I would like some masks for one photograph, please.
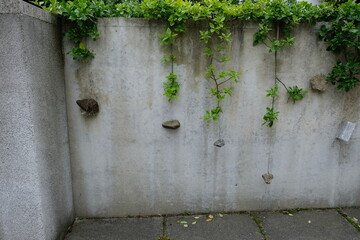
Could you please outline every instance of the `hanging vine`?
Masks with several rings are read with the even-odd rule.
[[[205,111],[204,121],[213,120],[214,122],[218,122],[220,113],[224,112],[220,103],[228,96],[232,96],[233,86],[225,87],[225,84],[230,81],[237,83],[238,81],[238,76],[242,74],[233,70],[223,71],[217,69],[215,65],[215,61],[221,64],[222,63],[231,62],[230,57],[224,55],[223,51],[226,47],[231,41],[231,34],[226,26],[224,22],[226,18],[222,15],[218,15],[212,19],[212,20],[209,24],[209,29],[205,31],[200,31],[200,40],[204,42],[208,46],[205,48],[204,55],[208,57],[210,62],[207,68],[206,73],[206,77],[213,81],[215,88],[211,88],[209,94],[215,97],[216,101],[216,107]],[[214,44],[217,40],[221,43]]]
[[[320,36],[328,45],[328,50],[340,53],[339,60],[327,78],[332,83],[336,85],[338,89],[348,91],[358,85],[360,70],[360,50],[359,35],[360,5],[353,1],[329,3],[323,3],[315,6],[306,2],[291,2],[284,0],[261,0],[254,2],[248,0],[240,4],[235,4],[231,1],[221,0],[206,0],[198,2],[191,2],[184,0],[155,0],[133,1],[109,0],[79,0],[75,1],[55,0],[35,0],[34,3],[55,14],[61,15],[68,23],[69,29],[64,35],[75,43],[74,48],[68,52],[75,60],[87,62],[93,58],[95,54],[85,45],[84,38],[90,37],[95,41],[99,33],[97,27],[97,19],[101,17],[128,17],[165,19],[168,23],[165,33],[161,35],[162,43],[170,45],[170,54],[162,60],[171,64],[171,70],[164,85],[164,94],[170,102],[178,97],[180,86],[177,76],[174,71],[174,66],[176,59],[173,52],[176,37],[185,31],[185,24],[187,20],[197,21],[202,20],[209,20],[209,29],[201,32],[201,41],[208,45],[204,52],[210,63],[206,71],[206,77],[213,81],[215,87],[210,89],[210,94],[214,96],[217,103],[215,107],[207,111],[204,120],[218,121],[219,114],[223,112],[222,103],[225,98],[232,95],[233,86],[224,87],[231,82],[237,83],[239,74],[233,70],[223,71],[216,66],[231,60],[227,57],[222,55],[223,50],[229,42],[231,36],[227,26],[230,21],[254,21],[259,22],[259,27],[254,37],[254,46],[263,43],[268,47],[269,51],[274,53],[275,62],[274,67],[274,84],[272,88],[266,91],[266,95],[272,99],[270,106],[266,108],[263,125],[272,127],[278,118],[279,111],[275,110],[275,102],[278,97],[279,83],[283,86],[294,103],[302,99],[308,92],[297,86],[288,87],[285,82],[278,77],[277,66],[278,51],[287,46],[293,45],[295,41],[292,32],[295,26],[301,23],[308,22],[313,23],[327,21],[331,24],[321,26],[319,32]],[[221,43],[210,45],[216,40]]]
[[[274,84],[272,89],[266,90],[266,97],[272,97],[271,107],[266,107],[266,112],[263,118],[264,121],[262,125],[265,125],[271,128],[276,121],[278,120],[278,116],[280,112],[275,110],[275,100],[279,97],[278,93],[279,87],[279,83],[284,87],[295,105],[296,101],[303,99],[307,91],[302,89],[297,86],[289,87],[282,81],[279,79],[277,71],[278,70],[277,63],[278,55],[278,51],[284,48],[285,46],[294,44],[294,38],[289,36],[293,27],[292,25],[288,26],[283,30],[286,37],[280,38],[280,20],[276,18],[275,23],[275,36],[272,40],[268,35],[270,31],[263,31],[260,26],[260,30],[255,34],[254,41],[254,45],[257,45],[260,41],[264,44],[269,48],[269,52],[274,52]],[[266,22],[267,29],[272,29],[272,25]]]
[[[337,89],[341,91],[342,90],[348,91],[353,88],[359,83],[360,79],[360,9],[358,3],[356,8],[353,3],[350,1],[343,4],[339,5],[338,9],[339,9],[338,13],[330,25],[322,25],[319,32],[320,38],[324,40],[328,45],[327,50],[339,54],[340,57],[327,78],[333,85],[337,85]]]

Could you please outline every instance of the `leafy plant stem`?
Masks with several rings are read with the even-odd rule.
[[[174,59],[171,57],[170,57],[171,61],[171,72],[174,73]],[[173,56],[173,43],[171,43],[170,46],[170,53],[171,55],[170,56]]]

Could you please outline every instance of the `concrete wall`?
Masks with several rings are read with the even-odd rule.
[[[0,240],[41,240],[62,239],[73,218],[73,206],[67,125],[64,85],[64,75],[60,25],[55,17],[45,11],[19,0],[0,0],[0,150]]]
[[[208,62],[202,53],[204,47],[199,41],[198,26],[193,25],[190,30],[176,42],[175,49],[177,60],[174,70],[178,74],[181,85],[180,98],[169,104],[163,94],[162,83],[170,70],[170,65],[161,63],[162,56],[169,52],[169,48],[160,44],[159,35],[163,32],[165,24],[153,20],[113,18],[99,20],[100,38],[94,42],[89,40],[87,44],[97,55],[90,63],[76,63],[68,56],[65,61],[65,71],[75,210],[76,215],[86,217],[102,217],[167,213],[180,213],[186,210],[200,212],[290,208],[297,207],[327,207],[360,205],[360,163],[359,158],[360,131],[357,127],[348,145],[334,139],[341,120],[359,122],[359,88],[353,89],[349,93],[339,92],[331,85],[325,93],[314,92],[310,88],[308,80],[315,75],[328,73],[335,62],[334,56],[325,50],[325,44],[319,40],[315,29],[305,24],[295,29],[296,45],[279,52],[278,65],[279,78],[290,86],[297,85],[309,91],[305,99],[293,105],[282,86],[276,106],[280,114],[279,120],[272,129],[262,126],[262,118],[272,99],[265,97],[265,90],[273,86],[274,56],[263,45],[252,47],[252,40],[257,26],[249,23],[232,27],[233,43],[228,50],[233,59],[224,69],[233,68],[243,73],[232,97],[225,101],[223,114],[219,124],[201,121],[205,111],[216,104],[208,93],[214,83],[205,79],[204,72]],[[94,98],[100,103],[100,113],[94,117],[83,116],[75,101],[84,98]],[[176,130],[163,129],[161,122],[178,118],[182,126]],[[270,185],[266,185],[261,176],[267,172],[268,165],[274,179]],[[218,148],[212,145],[220,136],[227,143],[224,147]],[[71,44],[65,41],[66,50],[70,50]]]

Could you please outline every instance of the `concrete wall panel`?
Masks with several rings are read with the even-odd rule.
[[[308,80],[315,75],[328,73],[335,62],[335,58],[318,39],[316,31],[312,26],[302,25],[295,30],[296,44],[279,52],[278,65],[279,77],[290,86],[295,85],[310,91],[305,99],[295,104],[289,101],[284,88],[275,104],[280,113],[279,122],[271,129],[261,126],[266,107],[270,105],[271,99],[265,97],[265,89],[272,87],[274,71],[274,55],[261,45],[254,47],[251,42],[257,26],[249,23],[232,26],[233,40],[227,52],[234,60],[222,69],[232,68],[244,72],[235,88],[234,96],[224,101],[224,111],[219,124],[201,121],[205,110],[214,106],[213,98],[207,94],[214,83],[205,78],[204,71],[209,61],[201,54],[205,46],[198,41],[200,25],[192,24],[188,32],[178,39],[174,47],[177,63],[174,69],[181,83],[180,98],[169,104],[163,94],[162,83],[170,70],[170,65],[161,63],[162,56],[169,52],[169,47],[160,44],[159,35],[164,32],[165,24],[154,20],[113,18],[100,20],[99,27],[101,35],[97,41],[87,41],[89,48],[95,51],[97,57],[89,63],[76,63],[68,56],[65,61],[66,88],[74,190],[75,208],[77,216],[90,217],[102,217],[167,213],[180,213],[186,210],[198,212],[270,209],[301,207],[331,207],[343,205],[359,205],[360,190],[358,186],[360,165],[358,150],[360,132],[357,127],[348,146],[334,138],[341,120],[358,122],[358,87],[348,93],[339,92],[331,85],[325,93],[314,92],[310,88]],[[84,117],[74,101],[84,98],[94,98],[100,103],[100,113],[95,117]],[[162,121],[176,119],[181,122],[181,127],[174,131],[162,128]],[[275,178],[270,185],[266,185],[261,176],[267,172],[267,166]],[[212,145],[220,136],[227,144],[220,149]],[[65,50],[70,50],[71,44],[65,40]]]
[[[0,226],[0,239],[5,240],[28,240],[32,239],[39,240],[62,239],[73,218],[73,206],[70,163],[64,85],[64,73],[61,34],[61,27],[56,18],[42,10],[21,1],[0,1],[0,94]]]

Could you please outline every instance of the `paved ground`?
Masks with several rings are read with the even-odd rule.
[[[171,240],[277,240],[360,240],[360,233],[354,225],[357,225],[359,230],[360,208],[354,209],[347,208],[339,210],[334,209],[322,210],[309,210],[282,212],[256,212],[237,214],[220,214],[164,217],[140,218],[94,219],[76,220],[70,233],[66,236],[65,240],[155,240],[161,236],[166,236],[171,237]],[[168,240],[165,237],[160,240]]]

